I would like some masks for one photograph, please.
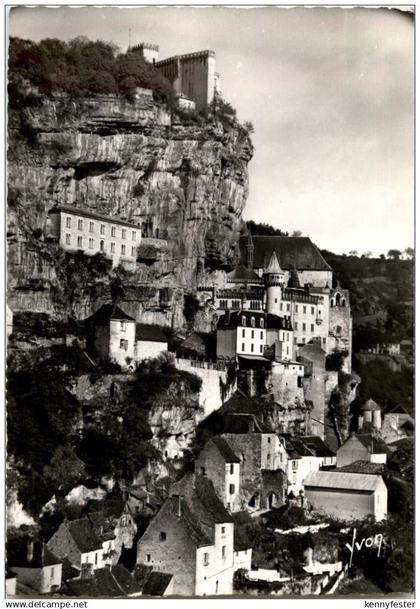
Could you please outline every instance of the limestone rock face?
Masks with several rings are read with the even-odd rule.
[[[77,206],[103,214],[116,215],[142,227],[145,253],[134,272],[126,273],[121,280],[124,289],[119,301],[138,319],[169,325],[183,325],[183,295],[193,290],[214,269],[230,269],[236,260],[236,249],[248,187],[247,165],[254,151],[246,131],[238,125],[225,125],[213,119],[180,119],[149,97],[140,97],[132,102],[116,96],[74,99],[64,96],[44,99],[38,106],[9,110],[9,202],[8,225],[9,260],[9,296],[12,309],[44,311],[59,317],[63,314],[63,279],[59,275],[58,263],[60,258],[53,245],[44,240],[48,210],[56,203]],[[91,314],[99,302],[110,296],[110,278],[119,279],[116,270],[101,279],[95,278],[75,294],[70,313],[79,318]]]

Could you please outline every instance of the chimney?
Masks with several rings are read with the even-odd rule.
[[[33,561],[34,555],[34,543],[33,538],[28,538],[27,545],[27,562],[30,563]]]

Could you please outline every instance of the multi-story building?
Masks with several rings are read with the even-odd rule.
[[[94,314],[85,320],[88,334],[87,347],[93,356],[97,356],[101,359],[114,361],[124,368],[130,367],[131,364],[149,358],[155,357],[168,349],[167,340],[162,330],[157,326],[136,323],[135,319],[126,314],[122,309],[115,305],[105,303]]]
[[[212,483],[207,477],[189,473],[171,487],[170,496],[153,519],[138,543],[137,552],[137,563],[150,566],[157,570],[173,573],[173,594],[189,596],[228,595],[233,592],[233,573],[240,565],[235,563],[235,559],[234,542],[234,521],[216,494]]]
[[[135,264],[137,259],[137,248],[141,241],[141,230],[139,226],[125,221],[116,217],[112,217],[92,212],[86,209],[62,205],[53,207],[49,212],[47,220],[46,235],[50,238],[55,238],[62,249],[74,252],[79,250],[88,255],[94,255],[98,253],[102,253],[112,260],[113,267],[121,263]]]
[[[323,467],[331,467],[335,465],[336,461],[336,457],[334,453],[323,441],[320,437],[314,436],[300,436],[302,437],[291,438],[286,441],[286,446],[288,457],[288,467],[287,471],[288,477],[288,493],[293,493],[296,497],[304,488],[304,481],[310,472],[318,471]]]
[[[195,470],[197,474],[201,474],[209,477],[219,498],[227,509],[232,512],[240,508],[238,499],[240,490],[240,468],[241,460],[234,452],[228,442],[222,436],[215,436],[207,442],[197,457],[195,464]]]

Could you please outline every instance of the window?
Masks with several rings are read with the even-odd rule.
[[[261,343],[260,348],[260,353],[263,353],[263,346]]]
[[[102,253],[105,249],[105,247],[104,240],[100,240],[100,250]]]
[[[305,344],[306,342],[306,338],[304,337],[302,337],[302,344]]]
[[[161,541],[165,541],[166,539],[166,532],[161,531],[159,535],[159,540]]]
[[[136,256],[136,248],[134,245],[131,249],[131,256],[134,257]]]
[[[287,307],[287,311],[290,311],[290,305],[288,302]]]
[[[234,484],[230,484],[229,487],[229,494],[231,494],[231,495],[235,493],[235,486]]]
[[[295,329],[297,332],[298,328],[298,322],[295,322]]]
[[[70,234],[66,234],[66,238],[65,241],[67,245],[70,245],[71,243],[71,236]]]
[[[120,330],[123,332],[127,331],[126,330],[126,321],[121,321],[120,324]]]
[[[298,306],[296,303],[295,307],[295,311],[297,314],[298,310]]]
[[[146,556],[146,562],[150,562],[151,560],[151,556],[152,555],[148,554]]]
[[[298,460],[292,460],[292,469],[295,470],[298,468]]]
[[[242,351],[245,351],[245,343],[242,343]]]
[[[78,230],[83,230],[83,221],[82,219],[78,219]]]
[[[251,347],[251,351],[253,354],[254,350],[254,345],[252,342]]]
[[[111,253],[115,253],[115,243],[111,243]]]
[[[306,323],[302,323],[302,331],[304,331],[305,333],[306,329]]]
[[[116,230],[115,226],[112,226],[111,229],[111,236],[114,237],[116,236]]]
[[[311,324],[311,331],[313,334],[314,330],[314,324]]]
[[[67,228],[71,228],[71,217],[67,217],[66,220],[66,226]]]
[[[89,222],[89,232],[92,233],[94,232],[94,222]]]
[[[51,578],[55,577],[54,576],[54,567],[52,567],[51,570]]]
[[[264,326],[264,319],[262,318],[260,318],[260,327],[263,328]]]
[[[120,339],[120,349],[122,349],[126,351],[128,350],[128,340],[124,339]]]
[[[200,469],[201,474],[203,475],[207,474],[206,473],[205,467],[201,466]]]
[[[209,555],[206,551],[203,555],[203,564],[204,566],[208,566],[209,564]]]
[[[263,340],[264,336],[264,334],[262,330],[260,333],[260,339]]]
[[[306,314],[306,306],[303,306],[303,313]]]
[[[94,245],[94,241],[91,237],[89,240],[89,248],[92,249],[93,249]]]
[[[326,345],[326,338],[325,337],[321,340],[323,340],[323,345]]]
[[[294,343],[296,346],[297,342],[297,337],[294,337]]]
[[[287,345],[287,355],[289,355],[289,348]]]
[[[234,472],[234,465],[232,462],[230,465],[230,474],[233,474]]]
[[[255,327],[255,317],[251,317],[251,327]]]
[[[126,231],[127,233],[126,229],[122,229],[122,239],[126,239]]]
[[[254,339],[254,330],[252,330],[251,333],[251,339]]]
[[[275,298],[275,303],[277,303],[277,298]]]
[[[125,245],[121,245],[121,254],[124,255],[126,254],[126,247]]]
[[[82,246],[82,238],[83,237],[79,236],[77,238],[77,246],[81,248]]]
[[[222,526],[221,529],[221,534],[224,535],[225,535],[226,527]]]
[[[136,241],[136,231],[132,231],[132,241]]]
[[[226,557],[226,546],[222,546],[222,559],[225,559]]]
[[[101,235],[105,235],[105,226],[106,225],[102,224],[100,226],[100,233]]]
[[[314,315],[315,313],[315,308],[313,307],[311,307],[311,314]]]
[[[280,310],[283,311],[283,304],[281,301],[280,306]]]
[[[244,316],[242,316],[241,321],[242,326],[246,326],[246,317]]]
[[[242,336],[244,339],[245,335],[245,331],[243,328],[242,332]]]
[[[267,455],[267,462],[269,462],[271,457],[271,455],[269,452]]]
[[[218,594],[219,583],[217,579],[215,587],[215,593]]]
[[[95,565],[97,565],[98,561],[98,552],[95,552]]]

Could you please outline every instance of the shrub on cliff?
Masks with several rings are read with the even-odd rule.
[[[124,95],[138,87],[148,88],[161,95],[169,95],[171,91],[170,83],[155,67],[144,60],[140,55],[135,53],[117,54],[117,47],[111,43],[98,40],[92,41],[84,37],[78,37],[68,42],[56,39],[44,39],[39,42],[12,37],[9,46],[9,98],[12,106],[29,105],[40,102],[33,88],[43,95],[65,93],[74,96],[109,94],[120,94]]]

